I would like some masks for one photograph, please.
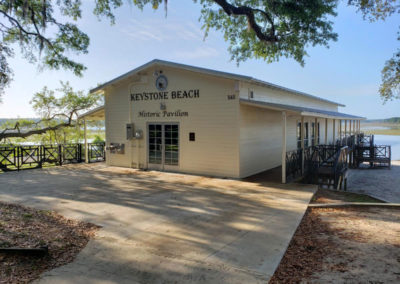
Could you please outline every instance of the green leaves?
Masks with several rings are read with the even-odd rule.
[[[303,65],[307,46],[323,45],[328,47],[331,40],[335,41],[337,37],[332,28],[332,22],[328,20],[329,16],[336,16],[337,0],[317,0],[289,1],[285,0],[243,1],[233,1],[233,5],[226,1],[212,1],[202,0],[201,20],[206,33],[212,28],[223,32],[225,40],[229,42],[229,50],[232,60],[239,62],[252,58],[262,59],[268,62],[278,61],[282,57],[292,58]],[[217,2],[220,6],[216,6],[214,2]]]
[[[384,102],[384,103],[390,100],[396,99],[400,99],[400,51],[399,49],[395,55],[390,59],[386,62],[384,67],[381,73],[382,75],[382,83],[379,90],[380,95]]]
[[[52,1],[0,0],[0,19],[1,23],[0,30],[1,41],[0,46],[0,58],[2,59],[0,63],[0,94],[11,79],[12,71],[7,63],[7,59],[12,56],[14,46],[18,45],[21,49],[23,55],[30,63],[39,62],[45,67],[53,69],[59,69],[63,68],[72,71],[75,75],[82,76],[83,72],[86,68],[81,64],[70,59],[70,53],[81,54],[88,53],[89,37],[78,28],[74,23],[62,22],[54,17],[56,7],[64,17],[68,17],[75,21],[81,17],[81,0],[62,0]]]

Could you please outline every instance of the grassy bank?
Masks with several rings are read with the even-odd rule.
[[[365,134],[382,135],[399,135],[400,137],[400,129],[371,129],[365,130],[361,129]]]
[[[361,131],[367,134],[382,135],[400,135],[400,124],[396,123],[377,123],[373,122],[375,123],[362,123],[361,126]]]

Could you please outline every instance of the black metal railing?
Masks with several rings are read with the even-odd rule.
[[[286,153],[286,176],[293,179],[299,176],[301,176],[302,172],[302,151],[303,150],[300,149],[296,150],[290,151]]]
[[[363,162],[368,162],[372,165],[386,166],[390,168],[391,162],[391,146],[385,145],[374,145],[374,136],[361,133],[360,134],[343,137],[335,141],[335,144],[325,145],[318,145],[290,151],[286,152],[286,176],[290,179],[298,178],[302,177],[306,183],[314,183],[318,174],[320,168],[331,168],[334,176],[334,183],[335,187],[339,184],[339,179],[344,177],[344,174],[349,166],[358,167]]]
[[[27,169],[41,168],[45,166],[60,165],[74,163],[80,163],[85,161],[85,145],[80,143],[76,144],[56,145],[45,145],[23,146],[16,145],[14,146],[0,146],[0,170],[5,171],[9,171]],[[105,143],[88,143],[88,162],[94,162],[105,161]]]

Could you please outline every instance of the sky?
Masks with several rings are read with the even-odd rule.
[[[115,11],[116,23],[112,26],[107,18],[99,20],[92,12],[94,1],[83,0],[83,17],[78,22],[79,28],[90,36],[90,45],[88,54],[73,57],[87,67],[83,77],[76,77],[70,71],[41,69],[37,65],[29,63],[19,56],[17,46],[15,58],[8,60],[14,72],[14,79],[3,95],[3,101],[0,105],[0,118],[32,117],[36,116],[29,102],[34,94],[46,86],[52,89],[58,88],[60,80],[69,81],[76,90],[88,90],[131,70],[155,58],[165,60],[250,76],[276,84],[345,104],[340,111],[373,119],[400,116],[400,100],[383,103],[379,96],[378,90],[381,82],[381,70],[385,61],[392,57],[398,47],[397,34],[400,23],[400,17],[395,15],[385,21],[371,23],[363,19],[361,15],[342,1],[338,9],[338,16],[334,18],[334,29],[339,35],[338,42],[330,42],[330,48],[318,46],[306,48],[309,56],[305,58],[304,67],[292,59],[283,58],[278,62],[268,64],[262,60],[248,60],[237,66],[236,62],[229,60],[228,43],[224,41],[222,33],[213,31],[204,41],[204,33],[198,20],[200,15],[199,5],[191,1],[168,1],[168,12],[166,18],[164,8],[154,11],[150,6],[141,11],[132,5],[127,4]]]

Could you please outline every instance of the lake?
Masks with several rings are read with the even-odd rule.
[[[374,143],[377,145],[391,145],[392,156],[392,160],[400,160],[400,136],[398,135],[374,135]]]

